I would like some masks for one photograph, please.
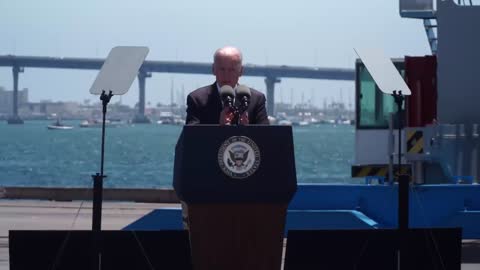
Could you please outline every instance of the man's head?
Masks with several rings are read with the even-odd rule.
[[[216,77],[216,80],[220,87],[224,85],[229,85],[234,88],[237,84],[239,79],[243,72],[242,59],[242,54],[239,49],[234,47],[228,46],[219,49],[214,53],[213,73]]]

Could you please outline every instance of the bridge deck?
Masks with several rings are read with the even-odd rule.
[[[245,64],[244,76],[255,76],[277,78],[295,78],[337,80],[342,80],[351,81],[355,80],[355,73],[353,69],[347,68],[321,67],[294,66],[276,65],[261,65]],[[48,68],[100,70],[105,60],[106,59],[80,58],[60,58],[50,57],[28,56],[0,55],[0,67],[35,68]],[[202,74],[211,75],[211,63],[186,62],[180,61],[144,61],[140,69],[143,72],[177,73],[192,74]]]

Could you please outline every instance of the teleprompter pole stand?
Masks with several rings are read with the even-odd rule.
[[[398,135],[398,164],[397,173],[399,186],[398,203],[398,218],[399,244],[400,246],[398,256],[398,269],[403,269],[406,267],[404,263],[402,263],[402,253],[404,257],[407,246],[407,238],[409,219],[409,182],[410,178],[409,175],[401,173],[401,131],[403,127],[402,123],[402,106],[405,98],[400,91],[393,91],[392,95],[397,106]]]
[[[94,252],[93,256],[92,269],[101,269],[101,241],[100,237],[101,227],[102,207],[103,187],[103,179],[108,177],[104,175],[104,158],[105,136],[105,125],[106,119],[107,105],[113,95],[110,90],[108,96],[103,89],[100,99],[102,102],[103,109],[102,111],[103,115],[102,128],[101,155],[101,163],[100,172],[92,176],[94,182],[93,189],[93,211],[92,220],[93,242],[93,248]]]
[[[94,182],[93,199],[93,210],[92,231],[101,231],[101,217],[102,205],[103,183],[103,179],[108,177],[104,175],[104,158],[105,136],[105,125],[106,119],[107,105],[113,95],[111,90],[109,94],[105,94],[105,91],[102,91],[100,98],[102,101],[103,111],[102,131],[101,154],[101,163],[100,172],[92,176]]]
[[[401,173],[401,145],[401,131],[403,127],[402,116],[402,111],[401,109],[405,98],[400,91],[393,91],[392,95],[397,105],[398,136],[398,167],[397,171],[399,186],[399,212],[398,210],[399,228],[400,230],[404,230],[408,229],[409,217],[408,197],[409,197],[408,191],[409,181],[409,175]]]

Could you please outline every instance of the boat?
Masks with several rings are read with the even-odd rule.
[[[82,128],[101,128],[103,124],[102,125],[102,120],[98,120],[95,119],[91,120],[85,120],[81,122],[79,126]],[[125,122],[121,121],[116,121],[108,120],[108,118],[105,122],[105,127],[116,127],[125,125]]]
[[[291,121],[284,119],[279,121],[278,120],[278,125],[285,125],[290,126],[292,125],[292,121]]]
[[[79,126],[82,128],[93,127],[100,127],[102,126],[101,122],[93,120],[85,120],[81,122]]]
[[[60,119],[56,119],[58,120],[56,122],[51,124],[47,126],[48,129],[53,130],[64,130],[73,129],[73,126],[62,124],[64,123],[61,123]]]
[[[173,114],[173,112],[160,112],[158,119],[156,122],[157,124],[164,125],[185,125],[185,120],[179,115]]]

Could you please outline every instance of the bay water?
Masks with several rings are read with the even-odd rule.
[[[52,121],[27,121],[22,125],[9,125],[3,121],[0,125],[0,186],[59,187],[92,187],[92,175],[100,171],[101,128],[79,128],[80,121],[64,121],[64,124],[75,126],[70,130],[48,130],[47,127]],[[183,126],[148,124],[135,124],[106,129],[104,174],[108,176],[104,183],[104,187],[137,188],[172,188],[172,182],[175,144]],[[354,127],[347,125],[326,125],[318,125],[293,127],[297,179],[299,183],[352,183],[359,182],[350,177],[350,167],[353,161],[354,149]]]

